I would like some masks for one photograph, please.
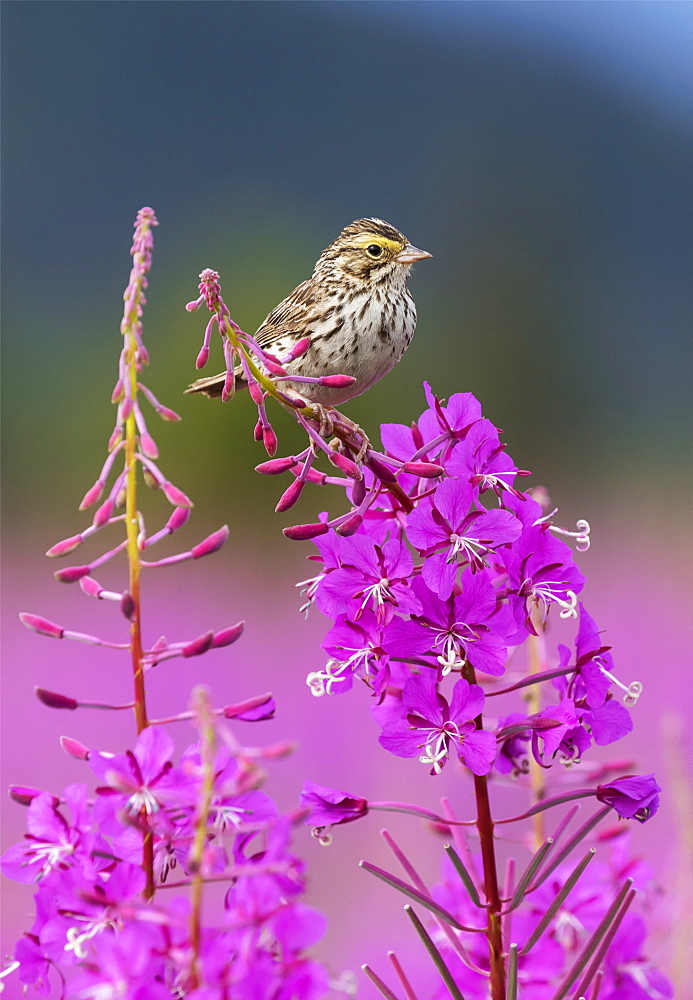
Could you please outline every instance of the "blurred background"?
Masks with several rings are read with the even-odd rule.
[[[253,412],[247,397],[226,405],[180,394],[192,377],[206,318],[183,311],[204,266],[220,270],[225,298],[241,327],[253,331],[273,306],[310,273],[320,251],[353,219],[374,214],[391,222],[435,256],[417,267],[410,281],[420,317],[415,341],[396,371],[345,411],[374,435],[380,421],[410,423],[423,409],[422,379],[440,395],[472,390],[504,434],[512,457],[548,489],[566,527],[585,516],[592,523],[593,547],[579,561],[588,579],[584,601],[611,643],[621,678],[645,684],[632,735],[615,749],[644,773],[655,770],[665,791],[661,813],[632,837],[672,889],[650,951],[671,971],[683,925],[675,909],[690,890],[690,736],[682,737],[684,708],[690,709],[690,320],[691,36],[693,6],[683,3],[431,2],[4,3],[3,7],[4,440],[3,781],[51,788],[87,778],[56,746],[62,732],[114,752],[131,742],[131,718],[54,713],[34,702],[34,684],[85,697],[129,698],[127,669],[114,654],[40,640],[17,623],[21,609],[117,639],[121,627],[112,610],[54,582],[44,550],[89,523],[75,508],[100,468],[114,416],[108,400],[116,376],[122,291],[127,282],[132,224],[138,207],[151,204],[159,219],[144,331],[152,362],[145,380],[158,397],[183,415],[183,424],[152,426],[168,476],[196,501],[195,515],[182,540],[192,543],[227,521],[233,540],[214,560],[150,579],[144,591],[146,629],[178,639],[246,619],[246,638],[231,649],[152,677],[153,713],[179,710],[193,684],[206,681],[219,703],[272,689],[279,700],[278,719],[242,735],[251,743],[298,739],[297,755],[275,767],[268,789],[287,807],[295,802],[303,776],[374,798],[409,796],[434,809],[443,789],[467,809],[469,791],[450,768],[438,784],[377,747],[365,695],[315,700],[303,680],[324,661],[319,646],[327,626],[316,611],[304,622],[293,583],[310,575],[309,546],[287,541],[279,529],[338,503],[314,490],[287,516],[272,513],[283,485],[252,472],[264,453],[252,440]],[[394,893],[354,868],[360,856],[388,865],[375,817],[338,831],[329,850],[297,837],[313,871],[312,900],[329,913],[332,927],[319,953],[338,972],[368,961],[384,972],[386,949],[410,950],[413,939]],[[3,955],[29,920],[30,892],[7,884],[3,899]],[[3,800],[3,846],[21,836],[25,814]],[[412,822],[388,824],[414,853],[427,835]],[[421,868],[435,881],[441,848],[432,840]],[[293,428],[279,417],[280,454],[294,450]],[[207,371],[223,367],[218,343]]]

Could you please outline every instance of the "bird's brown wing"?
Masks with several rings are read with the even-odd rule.
[[[271,352],[285,338],[291,340],[294,333],[298,340],[306,328],[306,313],[310,314],[316,301],[312,277],[298,286],[270,312],[258,329],[255,338],[260,346]],[[189,393],[202,393],[211,398],[221,396],[225,378],[225,371],[217,375],[196,380],[184,392]],[[235,370],[236,380],[236,388],[242,388],[246,383],[241,370],[238,366]]]
[[[258,329],[255,338],[260,346],[270,350],[275,343],[286,336],[295,333],[298,337],[302,336],[306,325],[306,316],[310,315],[316,302],[314,283],[312,278],[303,282],[298,286],[270,312]]]

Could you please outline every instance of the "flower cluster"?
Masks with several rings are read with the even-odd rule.
[[[530,492],[520,492],[515,484],[519,470],[501,443],[499,430],[481,414],[480,403],[470,394],[455,394],[444,407],[426,385],[428,407],[413,426],[385,424],[381,430],[385,462],[393,459],[410,468],[421,457],[442,470],[435,480],[401,472],[397,480],[413,507],[409,512],[381,487],[355,534],[345,538],[334,532],[315,540],[323,570],[303,585],[318,608],[335,622],[323,643],[329,658],[324,669],[310,674],[307,681],[315,695],[347,692],[357,677],[374,695],[373,714],[382,727],[380,744],[398,756],[417,757],[438,773],[452,754],[475,774],[526,770],[528,752],[541,767],[579,760],[592,744],[607,745],[633,728],[629,710],[614,697],[614,690],[624,689],[628,705],[636,701],[641,685],[625,685],[616,678],[610,651],[578,596],[585,582],[568,545],[558,535],[572,535],[583,550],[589,542],[585,521],[572,533],[558,527]],[[542,636],[550,614],[579,621],[574,651],[561,644],[553,668],[534,672],[528,683],[552,680],[552,703],[535,711],[498,716],[492,732],[478,725],[488,699],[517,689],[517,673],[510,665],[519,645]],[[447,695],[443,688],[457,677]]]
[[[195,689],[190,708],[166,719],[152,719],[146,702],[149,671],[177,657],[190,658],[227,647],[242,637],[243,622],[174,642],[162,637],[146,643],[141,631],[140,579],[142,571],[199,559],[220,549],[230,533],[225,525],[191,548],[156,560],[142,558],[152,546],[185,526],[193,503],[161,472],[155,441],[148,431],[139,401],[144,397],[166,421],[179,417],[160,403],[140,379],[148,358],[142,339],[142,309],[151,261],[154,212],[146,207],[138,213],[121,331],[124,341],[113,399],[118,407],[104,467],[82,502],[82,509],[94,505],[108,492],[87,529],[52,546],[47,555],[60,558],[101,532],[124,528],[124,538],[90,561],[56,572],[59,582],[78,583],[85,595],[113,603],[129,635],[119,643],[61,625],[33,612],[20,615],[23,625],[46,637],[84,642],[118,651],[129,659],[133,680],[133,700],[124,706],[38,688],[38,699],[53,709],[133,710],[137,733],[134,748],[115,754],[64,736],[61,746],[70,755],[90,767],[97,785],[93,794],[84,783],[69,785],[60,796],[34,789],[14,787],[13,798],[27,807],[27,836],[3,855],[3,874],[36,887],[34,924],[17,944],[13,962],[0,977],[15,975],[43,996],[140,1000],[186,997],[195,1000],[282,998],[316,999],[327,991],[326,970],[304,953],[325,931],[325,917],[304,903],[305,869],[290,847],[291,829],[301,814],[280,815],[274,801],[260,789],[265,777],[261,762],[291,752],[292,746],[279,744],[264,749],[242,745],[223,720],[255,721],[272,718],[276,707],[269,693],[214,709],[204,688]],[[150,533],[137,504],[138,473],[174,507],[164,525]],[[93,572],[120,555],[127,557],[127,584],[107,587],[98,582]],[[183,720],[193,722],[199,739],[178,757],[165,725]],[[203,917],[203,891],[215,882],[225,890],[216,914]]]
[[[274,801],[258,788],[263,779],[258,762],[263,752],[237,746],[223,727],[218,730],[220,746],[209,748],[202,739],[185,750],[174,765],[174,743],[163,727],[151,726],[142,731],[133,749],[119,755],[92,750],[85,756],[98,783],[94,797],[83,783],[68,786],[60,797],[25,789],[14,794],[28,802],[26,838],[6,852],[1,862],[5,876],[36,886],[36,920],[16,949],[20,981],[48,993],[51,969],[70,978],[70,996],[123,996],[145,998],[235,996],[241,998],[278,995],[282,992],[307,998],[322,996],[327,985],[324,969],[306,957],[304,951],[324,934],[325,918],[301,901],[305,888],[304,865],[290,850],[291,817],[279,815]],[[197,924],[190,898],[182,892],[197,874],[207,882],[226,882],[221,921]],[[160,889],[155,902],[146,902],[143,842],[148,837],[152,844],[155,882]],[[196,842],[201,802],[207,800],[204,841],[198,858]],[[204,692],[197,692],[197,702],[205,701]],[[206,791],[208,765],[211,781]]]

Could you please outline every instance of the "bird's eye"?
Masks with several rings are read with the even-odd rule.
[[[379,258],[382,254],[383,250],[382,246],[376,244],[372,244],[366,247],[366,252],[371,258],[375,259]]]

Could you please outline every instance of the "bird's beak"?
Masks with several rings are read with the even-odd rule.
[[[431,258],[433,255],[427,251],[421,250],[410,244],[407,244],[402,251],[393,258],[396,262],[404,264],[411,264],[422,259]]]

